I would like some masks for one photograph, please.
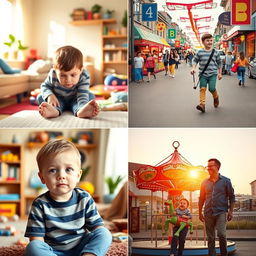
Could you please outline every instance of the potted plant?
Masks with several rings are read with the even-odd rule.
[[[122,24],[121,33],[123,35],[127,35],[127,10],[125,10],[124,15],[122,20]]]
[[[108,10],[110,9],[106,10],[106,11],[103,15],[103,19],[108,19],[112,18],[112,14],[114,13],[114,10]]]
[[[109,194],[104,195],[103,201],[107,204],[107,203],[111,203],[112,201],[115,197],[115,191],[120,182],[123,180],[123,177],[119,176],[118,175],[116,179],[115,179],[111,177],[107,177],[105,180],[105,181],[107,185],[109,190]]]
[[[103,7],[97,4],[96,4],[92,6],[91,10],[93,14],[93,18],[96,19],[100,19],[101,17],[100,12],[102,8]]]

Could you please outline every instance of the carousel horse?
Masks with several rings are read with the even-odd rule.
[[[189,220],[185,218],[179,217],[181,216],[174,215],[174,208],[172,200],[167,200],[165,203],[165,205],[169,205],[169,214],[172,216],[165,221],[164,230],[166,231],[161,234],[166,235],[169,226],[169,222],[170,223],[174,225],[179,227],[179,228],[174,234],[174,236],[180,237],[179,236],[180,231],[184,229],[185,227],[189,227],[190,231],[190,234],[194,233],[193,232],[193,223]]]

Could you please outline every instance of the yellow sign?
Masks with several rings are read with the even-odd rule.
[[[166,25],[162,22],[157,22],[156,27],[156,29],[160,32],[165,30],[166,29]]]

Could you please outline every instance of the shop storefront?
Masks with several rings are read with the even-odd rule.
[[[254,58],[255,56],[255,46],[256,32],[254,32],[256,31],[252,32],[246,35],[246,56],[250,58]]]
[[[151,53],[152,55],[154,51],[154,55],[156,63],[156,67],[155,71],[158,72],[164,70],[164,66],[162,60],[162,54],[164,50],[170,48],[170,46],[165,39],[160,37],[161,36],[156,35],[135,26],[134,29],[134,45],[135,55],[139,50],[142,54],[142,58],[146,58],[146,54]],[[146,74],[147,73],[145,67],[144,70],[144,74]]]

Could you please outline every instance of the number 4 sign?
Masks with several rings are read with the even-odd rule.
[[[157,21],[157,3],[150,4],[146,3],[143,3],[142,6],[142,21]]]

